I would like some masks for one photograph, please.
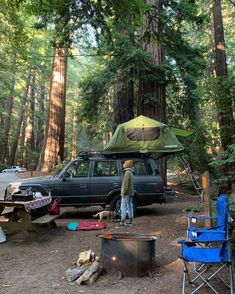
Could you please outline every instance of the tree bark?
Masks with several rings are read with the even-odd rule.
[[[27,121],[26,131],[25,138],[25,145],[27,150],[34,151],[35,149],[35,143],[34,128],[35,122],[34,124],[35,108],[35,70],[33,70],[32,73],[32,78],[30,95],[29,108],[29,115]]]
[[[162,82],[155,79],[156,80],[140,81],[139,90],[138,115],[142,114],[146,116],[164,123],[166,122],[166,105],[165,90],[165,86]],[[146,0],[146,3],[153,6],[152,13],[149,13],[148,18],[146,16],[144,20],[145,24],[143,30],[143,35],[144,37],[147,30],[150,34],[150,38],[148,38],[148,42],[144,40],[141,45],[143,51],[147,51],[150,55],[150,64],[156,67],[156,71],[160,66],[165,58],[164,50],[158,43],[156,39],[155,34],[159,32],[158,22],[156,16],[161,10],[161,0]],[[160,173],[163,179],[164,183],[166,183],[166,161],[165,157],[158,160],[158,165]]]
[[[229,84],[227,67],[223,25],[222,15],[221,0],[213,0],[213,12],[214,30],[215,52],[215,67],[216,85],[215,92],[217,112],[220,129],[220,133],[221,143],[222,150],[226,150],[229,146],[235,142],[234,133],[235,135],[235,123],[233,115],[233,102],[234,96],[231,92],[230,84]],[[232,186],[231,175],[234,169],[234,163],[226,163],[221,169],[220,171],[224,176],[228,178],[224,186],[220,186],[220,192],[225,192],[230,191]]]
[[[52,68],[51,84],[50,85],[49,103],[48,116],[43,148],[40,158],[38,169],[47,172],[52,170],[58,163],[63,162],[64,158],[64,144],[65,122],[65,103],[67,68],[67,48],[54,48],[54,54]]]
[[[44,117],[45,113],[45,103],[46,97],[45,90],[45,86],[44,84],[40,86],[40,96],[38,102],[38,113],[37,126],[36,139],[35,137],[36,144],[35,149],[36,147],[36,151],[38,151],[42,150],[43,143],[44,139],[45,131],[45,125],[46,125]]]
[[[0,145],[0,162],[4,163],[6,159],[6,155],[7,151],[9,134],[12,116],[13,103],[14,99],[15,89],[14,91],[15,84],[15,80],[14,73],[10,83],[10,93],[8,97],[7,98],[5,109],[7,115],[5,116],[3,128],[3,134]],[[15,57],[14,55],[13,66],[12,64],[13,73],[15,70],[15,66],[16,62]]]
[[[228,75],[226,59],[226,54],[224,36],[223,22],[222,17],[221,0],[213,0],[213,13],[214,29],[215,51],[215,73],[217,81],[216,86],[217,84],[216,95],[216,102],[217,108],[218,118],[220,129],[221,145],[223,150],[225,150],[229,144],[235,143],[234,142],[233,136],[235,132],[235,125],[233,115],[233,109],[232,94],[227,79]]]
[[[121,89],[117,90],[118,91],[117,95],[117,99],[115,105],[115,116],[114,120],[116,125],[120,124],[133,118],[134,118],[134,108],[133,110],[134,104],[134,86],[133,81],[129,81],[127,86],[122,84],[120,86]]]
[[[133,67],[128,74],[128,77],[122,78],[124,82],[120,82],[115,89],[116,95],[116,102],[114,106],[115,112],[114,120],[116,125],[120,124],[134,118],[134,80]],[[124,31],[122,33],[127,36],[132,43],[134,43],[134,33],[132,32],[126,33],[128,32]],[[120,76],[123,74],[121,69],[119,69],[117,75]]]
[[[28,96],[30,82],[31,76],[31,71],[30,69],[28,77],[26,81],[25,89],[23,98],[22,99],[22,103],[21,108],[19,114],[18,122],[16,128],[17,126],[17,129],[14,137],[10,154],[8,162],[9,165],[13,165],[15,161],[15,158],[19,140],[21,128],[25,112],[25,107]]]
[[[35,138],[34,134],[35,124],[34,122],[35,112],[35,70],[31,70],[31,74],[30,97],[27,109],[28,116],[27,117],[25,131],[23,139],[24,143],[24,166],[28,167],[28,165],[32,160],[32,152],[35,151]]]

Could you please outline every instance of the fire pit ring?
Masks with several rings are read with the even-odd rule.
[[[151,276],[154,270],[155,264],[155,243],[156,237],[152,235],[141,234],[119,233],[105,233],[100,235],[102,239],[101,244],[101,260],[103,268],[107,273],[114,274],[120,274],[123,276]]]

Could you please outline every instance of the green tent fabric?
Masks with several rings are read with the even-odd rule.
[[[181,151],[184,149],[182,145],[178,140],[175,135],[168,126],[162,123],[142,115],[119,125],[115,131],[113,136],[109,142],[105,146],[103,152],[107,154],[112,153],[125,153],[129,152],[152,153],[154,152],[159,153],[169,153]]]
[[[176,136],[183,137],[187,137],[192,135],[193,134],[195,133],[192,131],[182,129],[174,127],[170,127],[171,131],[173,131],[173,132]]]

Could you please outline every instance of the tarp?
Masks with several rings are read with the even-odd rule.
[[[154,152],[159,153],[169,153],[181,151],[184,149],[181,143],[179,142],[174,133],[167,125],[160,122],[141,115],[133,119],[119,125],[115,131],[113,136],[109,142],[105,145],[103,153],[125,153],[129,152],[152,153]]]
[[[193,134],[195,133],[192,131],[182,129],[174,127],[170,127],[171,131],[173,131],[173,132],[176,136],[183,137],[187,137],[192,135]]]

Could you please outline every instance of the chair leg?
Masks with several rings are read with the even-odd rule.
[[[187,270],[185,266],[184,268],[183,274],[182,285],[182,294],[185,294],[185,283]]]
[[[230,283],[230,294],[234,294],[234,285],[233,272],[232,263],[229,264],[229,269]]]

